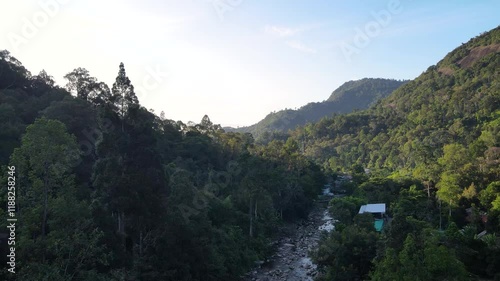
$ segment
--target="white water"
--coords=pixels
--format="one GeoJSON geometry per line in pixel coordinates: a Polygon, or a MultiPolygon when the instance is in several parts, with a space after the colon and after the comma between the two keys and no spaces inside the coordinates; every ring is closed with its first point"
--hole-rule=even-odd
{"type": "Polygon", "coordinates": [[[325,231],[329,232],[335,229],[334,222],[335,224],[335,220],[329,215],[328,209],[323,212],[323,216],[322,220],[325,222],[317,228],[321,231],[325,230],[325,231]]]}
{"type": "Polygon", "coordinates": [[[323,189],[323,195],[329,196],[333,196],[334,195],[331,191],[330,188],[327,187],[323,189]]]}

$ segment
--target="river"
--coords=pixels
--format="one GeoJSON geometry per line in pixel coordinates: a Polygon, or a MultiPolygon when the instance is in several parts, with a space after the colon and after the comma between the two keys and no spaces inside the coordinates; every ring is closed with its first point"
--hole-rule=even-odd
{"type": "Polygon", "coordinates": [[[322,231],[330,231],[334,229],[333,220],[329,214],[327,208],[327,202],[332,196],[329,190],[325,190],[322,196],[315,204],[307,220],[291,225],[288,230],[289,234],[279,240],[277,244],[277,251],[270,259],[259,267],[250,272],[243,280],[248,281],[312,281],[317,274],[317,269],[315,264],[313,264],[308,254],[310,250],[315,249],[319,240],[322,231]]]}

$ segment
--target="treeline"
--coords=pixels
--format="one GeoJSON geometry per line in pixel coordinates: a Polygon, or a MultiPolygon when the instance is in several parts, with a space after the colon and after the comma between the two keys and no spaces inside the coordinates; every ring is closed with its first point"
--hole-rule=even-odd
{"type": "MultiPolygon", "coordinates": [[[[0,183],[7,185],[8,167],[16,166],[16,275],[2,271],[0,279],[38,280],[236,280],[259,260],[264,260],[271,250],[269,245],[283,222],[305,217],[325,181],[320,168],[302,155],[297,141],[272,141],[266,146],[256,145],[250,134],[227,133],[205,116],[199,124],[190,126],[155,115],[140,105],[131,82],[126,74],[124,65],[120,64],[117,78],[111,88],[90,75],[86,69],[78,68],[64,76],[68,81],[66,88],[57,87],[52,78],[44,71],[34,76],[6,51],[0,51],[0,183]]],[[[2,232],[6,231],[7,213],[3,208],[0,212],[2,232]]],[[[2,260],[6,265],[7,243],[1,240],[2,260]]],[[[1,188],[0,201],[7,202],[7,189],[1,188]]]]}
{"type": "Polygon", "coordinates": [[[344,188],[350,196],[330,202],[331,215],[340,221],[335,231],[324,237],[317,250],[315,259],[323,270],[322,280],[478,280],[500,278],[500,168],[500,31],[499,27],[472,39],[447,55],[443,60],[368,110],[351,114],[338,116],[299,128],[291,133],[291,138],[303,143],[306,155],[317,160],[326,170],[352,173],[354,183],[344,188]],[[392,220],[380,235],[375,233],[369,219],[356,214],[362,203],[386,203],[392,220]],[[369,177],[365,173],[364,168],[368,168],[369,177]]]}

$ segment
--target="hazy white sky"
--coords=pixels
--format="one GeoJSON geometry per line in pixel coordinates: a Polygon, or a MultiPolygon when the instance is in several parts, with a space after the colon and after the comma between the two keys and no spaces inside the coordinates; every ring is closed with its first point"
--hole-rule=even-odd
{"type": "Polygon", "coordinates": [[[229,0],[107,0],[103,1],[91,0],[0,0],[0,49],[7,49],[35,75],[44,68],[61,85],[65,84],[64,75],[77,67],[83,67],[100,80],[112,85],[117,74],[119,62],[124,62],[127,73],[136,88],[141,104],[159,113],[164,110],[167,117],[176,120],[199,122],[204,114],[208,114],[214,123],[235,126],[252,125],[274,110],[299,107],[309,102],[325,100],[336,87],[349,80],[371,77],[406,79],[414,78],[457,46],[471,38],[500,24],[500,1],[422,1],[400,0],[367,1],[229,0]]]}

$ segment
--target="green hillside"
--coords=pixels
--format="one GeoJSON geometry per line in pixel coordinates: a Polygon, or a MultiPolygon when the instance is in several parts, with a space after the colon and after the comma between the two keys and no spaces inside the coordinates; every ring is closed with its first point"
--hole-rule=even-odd
{"type": "MultiPolygon", "coordinates": [[[[122,62],[113,85],[100,82],[84,68],[78,68],[66,74],[67,85],[61,88],[45,70],[34,76],[6,50],[0,52],[0,182],[3,187],[0,191],[0,261],[17,272],[0,271],[0,280],[199,281],[240,280],[258,268],[264,269],[275,261],[276,250],[284,247],[302,260],[310,256],[318,268],[305,263],[298,266],[317,281],[338,280],[500,280],[500,26],[472,39],[451,52],[411,82],[371,78],[348,82],[335,90],[327,101],[309,104],[297,110],[285,110],[270,114],[260,122],[239,132],[225,131],[206,116],[197,124],[186,124],[159,116],[142,106],[122,62]],[[319,234],[310,215],[327,218],[321,207],[328,208],[335,229],[319,234]],[[360,206],[385,203],[387,210],[359,215],[360,206]],[[339,196],[319,196],[327,186],[339,196]],[[375,219],[383,225],[379,232],[374,227],[375,219]],[[312,244],[301,244],[306,237],[312,244]]],[[[289,255],[282,255],[286,272],[293,268],[289,255]]],[[[266,278],[276,278],[268,270],[266,278]]]]}
{"type": "Polygon", "coordinates": [[[436,161],[443,153],[443,149],[446,144],[455,143],[465,146],[471,146],[473,156],[482,158],[487,149],[498,146],[497,127],[500,103],[499,62],[500,41],[498,28],[492,31],[477,37],[451,52],[435,66],[431,66],[419,77],[399,88],[386,98],[380,101],[371,109],[346,115],[341,115],[299,128],[292,133],[295,138],[305,143],[306,153],[331,167],[348,167],[353,164],[362,164],[367,167],[392,170],[411,169],[436,161]]]}
{"type": "Polygon", "coordinates": [[[332,92],[327,101],[334,102],[343,103],[350,108],[368,108],[375,101],[387,96],[400,86],[409,81],[400,81],[391,79],[371,78],[363,78],[363,79],[352,81],[348,81],[332,92]]]}
{"type": "Polygon", "coordinates": [[[365,78],[360,80],[346,82],[333,92],[329,98],[325,101],[321,102],[310,103],[296,110],[288,109],[270,113],[264,119],[253,125],[236,129],[228,128],[226,129],[241,132],[249,132],[258,140],[265,142],[269,140],[273,132],[284,133],[299,126],[316,122],[325,117],[330,117],[335,114],[349,113],[355,110],[359,110],[366,109],[380,99],[387,96],[408,81],[400,81],[391,79],[371,78],[365,78]]]}
{"type": "Polygon", "coordinates": [[[305,154],[320,163],[326,171],[336,172],[344,171],[352,174],[353,182],[345,188],[348,196],[342,199],[335,199],[330,202],[330,211],[339,221],[335,231],[323,238],[315,252],[314,259],[323,273],[317,280],[494,280],[500,280],[500,254],[500,139],[500,26],[476,37],[451,52],[442,60],[429,68],[417,78],[403,86],[368,110],[335,117],[301,127],[291,132],[291,139],[302,146],[305,154]],[[381,236],[376,235],[372,222],[373,217],[356,214],[360,206],[367,203],[386,203],[391,220],[381,236]],[[362,247],[365,251],[351,251],[362,247]],[[363,168],[369,168],[368,175],[363,168]]]}

